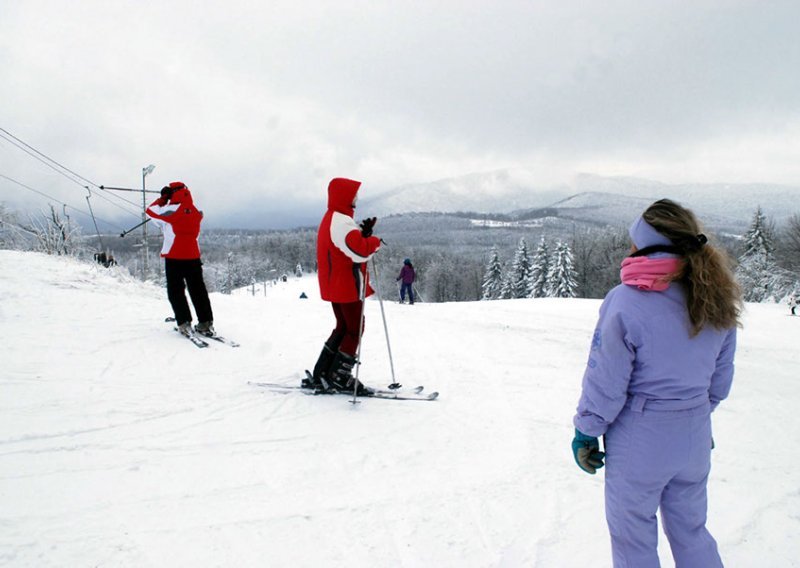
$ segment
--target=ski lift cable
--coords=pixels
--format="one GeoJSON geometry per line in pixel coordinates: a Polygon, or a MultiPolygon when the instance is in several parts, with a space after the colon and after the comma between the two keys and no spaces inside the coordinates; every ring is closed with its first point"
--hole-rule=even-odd
{"type": "Polygon", "coordinates": [[[85,182],[66,173],[42,157],[33,152],[14,140],[7,137],[0,128],[0,138],[11,144],[56,172],[66,178],[70,181],[82,187],[84,186],[85,182]]]}
{"type": "MultiPolygon", "coordinates": [[[[0,128],[0,139],[4,140],[50,168],[67,179],[86,189],[86,183],[93,186],[126,203],[138,209],[139,205],[116,194],[106,191],[104,187],[97,184],[75,172],[26,143],[3,128],[0,128]]],[[[139,214],[130,211],[126,212],[133,214],[139,214]]],[[[112,203],[109,199],[103,198],[112,203]]],[[[116,203],[115,206],[120,207],[116,203]]]]}
{"type": "MultiPolygon", "coordinates": [[[[115,203],[102,194],[96,194],[102,199],[103,199],[121,211],[123,211],[129,215],[133,215],[135,217],[139,217],[139,206],[136,204],[131,202],[126,199],[122,199],[127,203],[129,203],[137,209],[136,211],[132,211],[123,207],[119,203],[115,203]]],[[[8,180],[13,182],[32,191],[36,191],[22,183],[18,181],[7,176],[1,176],[8,180]]],[[[86,189],[89,189],[88,186],[80,186],[86,189]]],[[[54,197],[46,196],[51,199],[55,199],[54,197]]]]}
{"type": "Polygon", "coordinates": [[[68,172],[74,176],[95,187],[99,187],[97,184],[75,172],[28,144],[12,134],[3,128],[0,128],[0,132],[11,138],[28,149],[34,152],[49,162],[55,164],[60,168],[68,172]]]}
{"type": "MultiPolygon", "coordinates": [[[[3,174],[0,173],[0,177],[9,181],[23,188],[40,195],[57,203],[66,207],[68,207],[76,212],[88,217],[93,217],[81,209],[64,202],[54,197],[34,188],[20,182],[3,174]]],[[[116,224],[98,217],[97,219],[115,229],[120,229],[123,228],[116,224]]]]}

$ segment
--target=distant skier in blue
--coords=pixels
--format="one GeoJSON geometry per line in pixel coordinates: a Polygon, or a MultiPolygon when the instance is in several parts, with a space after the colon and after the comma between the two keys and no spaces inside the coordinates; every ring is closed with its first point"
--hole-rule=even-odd
{"type": "Polygon", "coordinates": [[[676,566],[683,568],[715,568],[723,565],[714,539],[707,529],[707,484],[713,447],[710,413],[728,396],[733,376],[736,332],[742,307],[741,295],[724,254],[708,242],[692,212],[667,199],[654,202],[630,228],[633,253],[622,262],[621,284],[610,291],[604,300],[594,334],[574,424],[576,431],[572,446],[576,463],[586,472],[594,474],[606,458],[605,490],[606,516],[610,532],[614,567],[658,568],[656,511],[660,512],[676,566]],[[600,452],[599,437],[604,436],[604,452],[600,452]]]}

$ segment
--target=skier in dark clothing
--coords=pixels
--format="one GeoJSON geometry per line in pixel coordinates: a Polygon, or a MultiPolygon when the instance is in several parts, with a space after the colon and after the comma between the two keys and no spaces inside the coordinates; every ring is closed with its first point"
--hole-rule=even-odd
{"type": "Polygon", "coordinates": [[[302,385],[320,390],[357,390],[358,394],[369,394],[370,390],[359,383],[355,385],[352,371],[357,363],[356,357],[363,327],[363,299],[372,294],[365,262],[380,248],[380,239],[371,235],[376,218],[365,219],[359,226],[353,219],[360,182],[343,178],[334,178],[328,186],[328,209],[320,224],[317,239],[317,256],[319,285],[322,299],[330,302],[336,319],[336,326],[325,343],[313,371],[312,379],[305,379],[302,385]]]}
{"type": "Polygon", "coordinates": [[[146,213],[162,230],[164,239],[161,255],[165,260],[165,270],[168,298],[172,306],[178,330],[184,335],[190,335],[192,317],[185,293],[187,287],[199,322],[195,330],[204,335],[214,335],[213,322],[213,315],[207,290],[203,278],[198,239],[203,214],[194,205],[191,193],[186,185],[181,182],[173,182],[161,189],[161,197],[156,200],[147,208],[146,213]]]}
{"type": "Polygon", "coordinates": [[[406,258],[403,266],[396,281],[401,281],[400,296],[400,303],[405,303],[406,290],[408,292],[409,300],[409,304],[414,305],[414,299],[413,284],[415,280],[415,272],[410,259],[406,258]]]}

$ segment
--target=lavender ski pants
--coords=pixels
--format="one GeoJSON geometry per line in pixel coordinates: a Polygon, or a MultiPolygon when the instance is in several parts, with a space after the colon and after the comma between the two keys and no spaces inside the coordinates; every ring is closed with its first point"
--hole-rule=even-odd
{"type": "Polygon", "coordinates": [[[658,530],[656,512],[660,509],[663,524],[677,568],[714,568],[723,566],[714,539],[706,528],[707,508],[707,482],[710,469],[711,435],[710,406],[708,402],[688,409],[686,401],[650,401],[638,396],[629,401],[605,435],[606,464],[605,485],[606,515],[611,537],[614,568],[648,568],[660,566],[657,551],[658,530]]]}

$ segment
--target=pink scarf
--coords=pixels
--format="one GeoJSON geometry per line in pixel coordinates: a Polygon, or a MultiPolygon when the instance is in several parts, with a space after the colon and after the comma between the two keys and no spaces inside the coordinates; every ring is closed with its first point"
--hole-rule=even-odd
{"type": "Polygon", "coordinates": [[[639,257],[629,257],[624,259],[621,265],[621,279],[624,284],[634,286],[642,290],[663,291],[669,287],[671,278],[681,267],[682,263],[681,259],[672,257],[652,258],[643,256],[639,257]]]}

